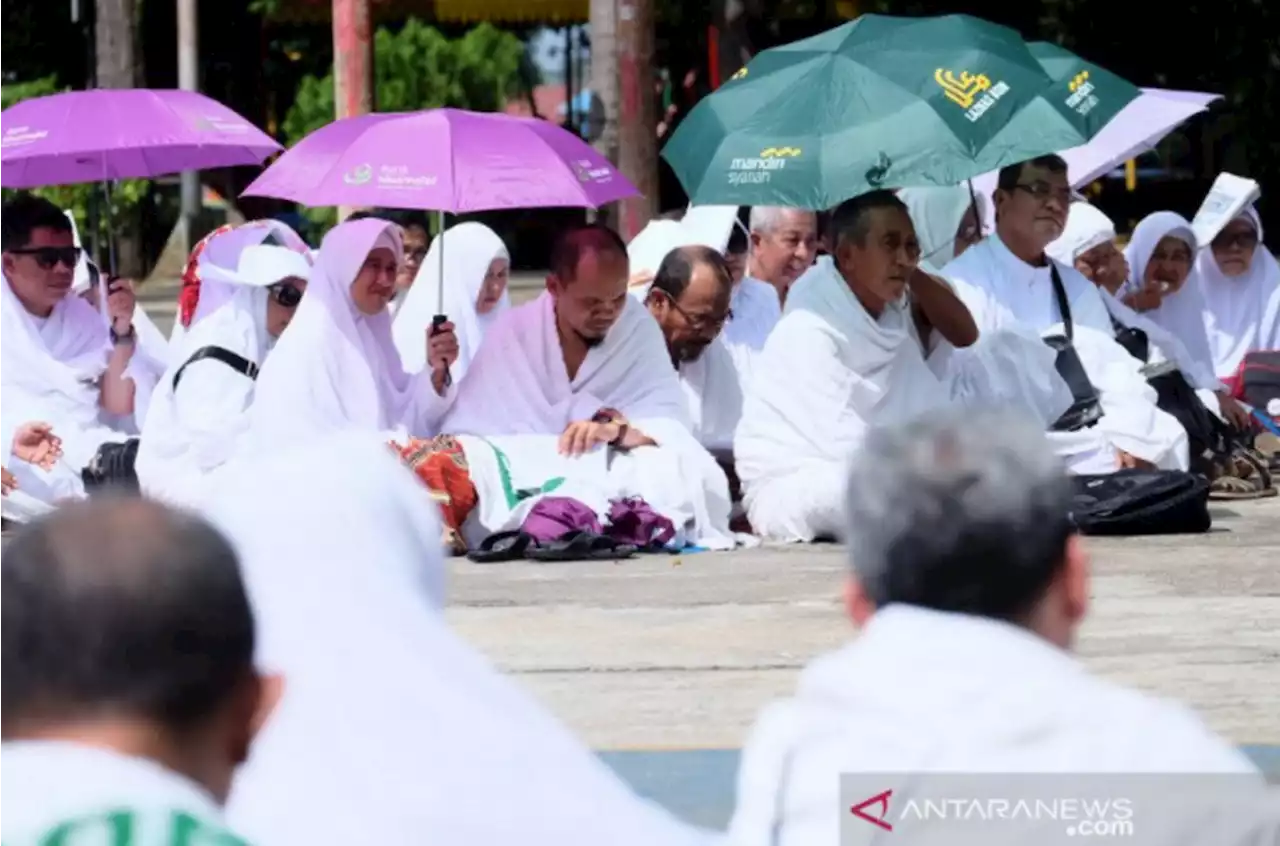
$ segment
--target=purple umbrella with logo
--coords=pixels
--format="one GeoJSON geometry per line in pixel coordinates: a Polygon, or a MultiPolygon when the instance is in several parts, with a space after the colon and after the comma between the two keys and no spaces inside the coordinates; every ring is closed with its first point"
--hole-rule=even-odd
{"type": "MultiPolygon", "coordinates": [[[[434,210],[441,214],[440,231],[444,232],[443,215],[489,210],[564,206],[593,208],[640,193],[633,184],[581,138],[547,121],[496,113],[482,113],[453,109],[438,109],[420,112],[372,114],[340,120],[314,131],[282,155],[242,193],[284,199],[311,206],[366,206],[434,210]]],[[[438,300],[443,309],[443,249],[438,300]]],[[[432,324],[439,327],[447,318],[437,313],[432,324]]]]}
{"type": "Polygon", "coordinates": [[[51,185],[152,177],[185,171],[239,165],[258,165],[282,146],[229,108],[199,93],[179,90],[126,89],[96,89],[61,93],[20,102],[2,112],[3,133],[0,137],[0,163],[4,164],[0,183],[6,188],[28,188],[51,185]]]}

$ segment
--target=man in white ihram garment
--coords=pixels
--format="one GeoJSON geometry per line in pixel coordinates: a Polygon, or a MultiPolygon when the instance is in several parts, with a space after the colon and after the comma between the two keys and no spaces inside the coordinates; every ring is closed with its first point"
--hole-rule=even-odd
{"type": "Polygon", "coordinates": [[[955,284],[983,334],[1013,324],[1021,324],[1039,333],[1068,336],[1100,401],[1102,417],[1091,425],[1071,431],[1052,431],[1049,436],[1073,473],[1105,474],[1127,466],[1184,470],[1189,466],[1187,435],[1175,418],[1156,407],[1156,394],[1140,373],[1140,365],[1115,341],[1110,318],[1096,287],[1073,268],[1056,263],[1046,256],[1045,248],[1062,234],[1072,196],[1064,160],[1054,154],[1001,169],[995,196],[996,232],[945,266],[940,273],[955,284]],[[1057,301],[1053,277],[1056,272],[1070,313],[1070,326],[1057,301]]]}
{"type": "Polygon", "coordinates": [[[846,462],[870,426],[900,424],[950,403],[951,391],[926,365],[917,325],[917,315],[957,348],[975,343],[978,331],[964,306],[945,284],[917,269],[919,247],[906,206],[892,191],[875,191],[842,203],[832,214],[833,256],[824,257],[793,287],[783,315],[756,362],[753,380],[744,387],[744,408],[734,441],[734,456],[750,524],[756,533],[776,540],[807,541],[835,536],[839,531],[846,462]]]}
{"type": "Polygon", "coordinates": [[[744,745],[729,841],[735,846],[800,846],[866,843],[1067,843],[1070,833],[1043,819],[1031,831],[1015,819],[934,821],[922,826],[907,813],[910,802],[980,800],[1003,796],[1034,802],[1081,796],[1132,797],[1134,834],[1150,844],[1261,844],[1280,822],[1280,811],[1252,763],[1185,708],[1094,677],[1070,654],[1090,599],[1089,557],[1070,520],[1071,484],[1036,421],[998,410],[953,409],[904,425],[875,429],[855,458],[848,479],[846,530],[851,567],[844,589],[844,610],[860,631],[856,640],[809,663],[791,696],[764,708],[744,745]],[[1177,790],[1135,774],[1195,775],[1177,790]]]}
{"type": "Polygon", "coordinates": [[[72,290],[75,269],[82,251],[75,246],[73,228],[61,209],[43,199],[25,193],[6,204],[3,213],[3,328],[0,338],[3,348],[3,415],[6,430],[29,421],[45,421],[62,441],[63,459],[48,470],[18,459],[5,464],[25,493],[47,506],[59,499],[84,496],[81,470],[90,464],[102,444],[126,442],[129,434],[108,421],[131,418],[137,388],[133,363],[138,337],[133,324],[135,300],[132,290],[123,282],[107,296],[108,327],[97,310],[72,290]]]}

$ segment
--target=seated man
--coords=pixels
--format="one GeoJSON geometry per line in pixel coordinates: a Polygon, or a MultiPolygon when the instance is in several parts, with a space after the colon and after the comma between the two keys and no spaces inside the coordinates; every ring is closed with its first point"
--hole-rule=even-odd
{"type": "MultiPolygon", "coordinates": [[[[1188,438],[1176,419],[1157,408],[1156,393],[1139,373],[1140,365],[1114,339],[1112,322],[1096,287],[1072,267],[1056,263],[1046,256],[1045,248],[1063,234],[1071,196],[1066,163],[1052,154],[1002,169],[994,197],[997,214],[996,234],[973,246],[943,268],[942,275],[954,283],[983,334],[1018,324],[1039,333],[1068,336],[1101,403],[1102,417],[1087,427],[1049,433],[1072,473],[1107,473],[1123,467],[1188,468],[1188,438]]],[[[1047,371],[1037,378],[1051,378],[1047,371]]]]}
{"type": "Polygon", "coordinates": [[[743,413],[733,445],[750,525],[760,534],[779,540],[808,541],[838,532],[846,463],[870,426],[899,424],[950,403],[950,392],[925,363],[912,307],[919,310],[930,325],[956,347],[970,346],[976,333],[962,303],[939,280],[915,270],[919,252],[912,222],[902,201],[890,191],[876,191],[845,202],[832,215],[833,256],[825,257],[792,288],[783,317],[770,336],[756,364],[754,380],[746,386],[743,413]]]}
{"type": "Polygon", "coordinates": [[[17,460],[8,468],[26,492],[45,503],[85,494],[81,473],[106,442],[126,442],[128,435],[103,421],[130,418],[134,410],[135,384],[132,367],[137,337],[132,321],[135,303],[132,290],[123,284],[108,294],[107,312],[112,322],[108,329],[95,307],[73,292],[73,276],[81,250],[75,245],[71,223],[61,210],[45,199],[22,193],[3,208],[3,331],[0,335],[3,352],[2,386],[5,420],[46,420],[62,439],[65,457],[50,473],[17,460]]]}

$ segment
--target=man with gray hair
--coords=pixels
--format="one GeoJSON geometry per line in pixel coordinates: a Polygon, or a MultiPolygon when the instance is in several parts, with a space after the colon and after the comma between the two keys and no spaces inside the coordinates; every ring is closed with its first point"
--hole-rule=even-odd
{"type": "Polygon", "coordinates": [[[743,752],[731,839],[737,845],[839,843],[840,818],[849,814],[839,795],[841,773],[1238,773],[1258,775],[1244,755],[1213,734],[1188,709],[1097,679],[1068,654],[1090,598],[1088,555],[1070,519],[1071,486],[1038,423],[999,410],[949,409],[904,425],[874,429],[852,461],[848,478],[846,535],[852,566],[845,588],[845,611],[862,632],[856,641],[813,662],[803,673],[795,695],[764,710],[743,752]]]}

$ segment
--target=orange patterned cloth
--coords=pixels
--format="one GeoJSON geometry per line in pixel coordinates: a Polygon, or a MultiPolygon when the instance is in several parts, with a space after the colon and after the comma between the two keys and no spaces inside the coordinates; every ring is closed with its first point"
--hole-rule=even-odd
{"type": "Polygon", "coordinates": [[[463,524],[478,503],[478,494],[469,474],[469,467],[461,444],[452,435],[441,435],[428,439],[410,439],[407,445],[391,444],[401,459],[427,487],[439,505],[444,526],[444,544],[456,554],[464,554],[468,551],[461,532],[463,524]]]}

